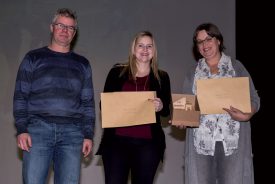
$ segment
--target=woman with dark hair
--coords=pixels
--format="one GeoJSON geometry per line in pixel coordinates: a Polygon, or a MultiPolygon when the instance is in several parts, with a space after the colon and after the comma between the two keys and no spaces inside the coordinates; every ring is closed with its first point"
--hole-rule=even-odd
{"type": "Polygon", "coordinates": [[[211,23],[206,23],[198,26],[194,32],[193,41],[194,55],[198,59],[198,63],[189,70],[185,78],[183,92],[189,94],[196,94],[196,81],[200,79],[232,78],[235,77],[249,77],[251,106],[252,113],[245,113],[235,107],[225,108],[226,114],[213,114],[201,115],[200,120],[200,126],[196,128],[191,127],[187,127],[185,147],[185,184],[253,184],[254,182],[251,135],[251,129],[249,119],[259,110],[260,104],[260,100],[251,78],[248,72],[240,62],[230,57],[224,53],[224,48],[223,37],[217,26],[211,23]]]}

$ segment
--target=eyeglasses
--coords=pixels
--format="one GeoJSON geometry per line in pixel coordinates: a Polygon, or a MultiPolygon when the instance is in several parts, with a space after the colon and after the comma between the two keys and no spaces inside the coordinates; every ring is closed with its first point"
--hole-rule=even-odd
{"type": "Polygon", "coordinates": [[[203,40],[198,40],[196,41],[197,45],[200,45],[198,46],[205,44],[203,43],[207,43],[207,44],[212,42],[214,37],[209,36],[207,37],[203,40]]]}
{"type": "Polygon", "coordinates": [[[74,26],[70,26],[60,23],[56,23],[52,24],[57,27],[56,28],[61,30],[65,29],[71,32],[77,31],[75,30],[78,29],[74,26]]]}
{"type": "Polygon", "coordinates": [[[148,45],[141,44],[137,44],[137,46],[135,46],[139,49],[141,49],[152,50],[153,48],[153,44],[146,44],[148,45]]]}

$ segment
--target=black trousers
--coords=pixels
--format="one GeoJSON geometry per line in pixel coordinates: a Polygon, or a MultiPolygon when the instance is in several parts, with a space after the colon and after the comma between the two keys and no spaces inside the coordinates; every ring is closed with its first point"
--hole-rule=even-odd
{"type": "Polygon", "coordinates": [[[161,154],[158,148],[151,140],[131,138],[124,137],[120,137],[113,140],[112,144],[108,145],[103,149],[102,156],[104,166],[105,178],[105,184],[127,184],[129,173],[131,174],[131,184],[153,184],[155,174],[161,159],[161,154]]]}

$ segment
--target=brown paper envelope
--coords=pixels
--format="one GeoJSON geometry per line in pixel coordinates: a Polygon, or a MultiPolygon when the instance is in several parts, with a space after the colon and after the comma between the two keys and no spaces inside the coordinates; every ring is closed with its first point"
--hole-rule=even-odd
{"type": "Polygon", "coordinates": [[[146,91],[144,92],[119,92],[101,93],[101,104],[102,126],[103,128],[116,127],[121,127],[137,125],[155,123],[156,121],[155,113],[155,109],[154,105],[152,101],[148,101],[148,99],[155,99],[155,91],[146,91]]]}
{"type": "Polygon", "coordinates": [[[219,114],[228,113],[221,108],[229,108],[232,106],[246,113],[252,112],[251,111],[250,93],[249,88],[249,81],[248,77],[237,77],[233,78],[227,78],[211,79],[207,79],[197,80],[197,97],[201,113],[202,114],[219,114]]]}

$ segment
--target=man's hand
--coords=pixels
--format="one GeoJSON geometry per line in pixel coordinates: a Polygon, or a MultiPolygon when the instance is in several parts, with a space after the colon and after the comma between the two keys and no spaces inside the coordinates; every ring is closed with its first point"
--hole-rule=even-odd
{"type": "Polygon", "coordinates": [[[87,157],[90,153],[92,151],[92,147],[93,145],[92,140],[88,139],[84,139],[83,144],[82,153],[83,151],[84,157],[87,157]]]}
{"type": "Polygon", "coordinates": [[[23,134],[19,134],[17,137],[17,144],[20,149],[24,150],[29,152],[31,147],[32,147],[32,141],[30,136],[29,133],[21,133],[23,134]]]}

